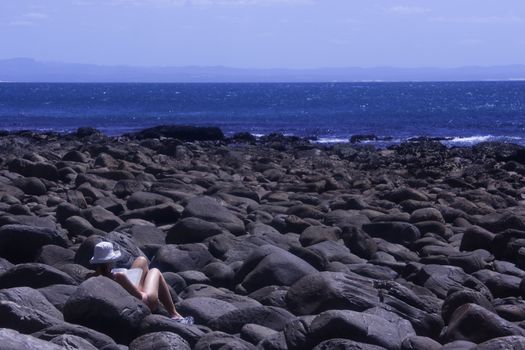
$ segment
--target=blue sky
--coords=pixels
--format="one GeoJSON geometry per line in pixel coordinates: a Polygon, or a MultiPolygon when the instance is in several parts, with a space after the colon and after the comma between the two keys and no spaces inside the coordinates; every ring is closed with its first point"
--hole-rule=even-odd
{"type": "Polygon", "coordinates": [[[45,61],[51,61],[122,65],[156,66],[217,65],[246,68],[307,68],[357,66],[368,67],[377,66],[420,67],[424,66],[451,67],[470,65],[484,65],[525,64],[525,0],[299,0],[0,0],[0,58],[27,57],[45,61]]]}

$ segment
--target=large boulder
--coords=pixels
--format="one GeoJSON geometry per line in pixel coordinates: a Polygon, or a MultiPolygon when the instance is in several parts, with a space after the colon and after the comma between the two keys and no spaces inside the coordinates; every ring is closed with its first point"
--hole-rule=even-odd
{"type": "Polygon", "coordinates": [[[16,302],[19,305],[29,308],[41,311],[42,312],[58,319],[63,319],[63,315],[55,306],[50,303],[42,293],[37,290],[27,287],[15,287],[17,288],[0,289],[0,300],[16,302]]]}
{"type": "Polygon", "coordinates": [[[164,349],[177,350],[191,350],[188,342],[178,335],[171,332],[163,331],[165,332],[157,332],[146,334],[135,339],[129,346],[129,350],[160,350],[164,349]]]}
{"type": "Polygon", "coordinates": [[[240,350],[253,350],[258,349],[253,345],[244,340],[232,335],[218,331],[208,333],[201,337],[195,345],[194,350],[206,350],[217,349],[240,350]]]}
{"type": "Polygon", "coordinates": [[[347,310],[331,310],[322,313],[313,320],[310,329],[309,337],[311,338],[313,343],[316,343],[333,338],[347,338],[355,341],[382,346],[389,349],[401,349],[402,342],[407,338],[416,334],[413,329],[401,327],[396,323],[375,315],[347,310]]]}
{"type": "Polygon", "coordinates": [[[207,297],[195,297],[186,299],[177,304],[177,309],[180,313],[190,315],[194,318],[196,323],[206,325],[210,321],[219,317],[231,311],[237,310],[238,308],[228,302],[213,298],[207,297]]]}
{"type": "Polygon", "coordinates": [[[252,292],[263,287],[271,285],[286,286],[291,285],[306,275],[317,273],[316,269],[305,261],[294,255],[280,248],[270,245],[264,245],[252,252],[251,256],[247,259],[236,274],[236,278],[240,283],[243,289],[249,292],[252,292]]]}
{"type": "Polygon", "coordinates": [[[124,223],[121,219],[108,210],[105,209],[100,206],[95,206],[88,209],[83,210],[82,213],[83,217],[86,219],[96,228],[106,232],[109,232],[113,230],[124,223]]]}
{"type": "Polygon", "coordinates": [[[208,238],[226,232],[217,223],[210,222],[194,217],[188,217],[177,221],[177,222],[173,227],[168,230],[166,238],[166,243],[173,244],[196,243],[201,242],[208,238]]]}
{"type": "Polygon", "coordinates": [[[69,335],[79,337],[87,341],[97,349],[112,350],[118,350],[120,349],[114,341],[108,336],[104,334],[83,326],[65,322],[63,322],[58,324],[50,326],[32,334],[35,337],[43,340],[50,341],[64,335],[69,335]]]}
{"type": "Polygon", "coordinates": [[[401,244],[406,246],[410,244],[421,237],[421,233],[417,227],[409,223],[401,222],[376,222],[363,225],[363,230],[371,236],[374,237],[381,238],[389,242],[394,243],[401,244]]]}
{"type": "Polygon", "coordinates": [[[289,310],[298,315],[306,315],[315,314],[332,309],[345,309],[358,311],[362,311],[376,306],[380,304],[380,299],[372,281],[365,278],[338,272],[320,272],[305,276],[292,285],[286,296],[286,301],[289,310]]]}
{"type": "Polygon", "coordinates": [[[141,323],[139,330],[139,335],[141,335],[159,332],[170,332],[178,335],[188,342],[193,349],[199,339],[203,337],[205,333],[198,327],[194,325],[191,326],[185,325],[170,318],[159,315],[153,314],[144,318],[141,323]]]}
{"type": "Polygon", "coordinates": [[[130,135],[131,136],[141,140],[151,138],[159,138],[163,137],[174,138],[183,141],[193,141],[224,140],[224,135],[219,127],[203,127],[179,125],[162,125],[145,129],[130,135]]]}
{"type": "Polygon", "coordinates": [[[471,341],[478,344],[488,340],[500,337],[517,335],[520,336],[525,336],[525,330],[478,305],[469,303],[458,308],[451,316],[449,324],[443,331],[442,338],[443,342],[450,342],[456,340],[464,340],[471,341]]]}
{"type": "Polygon", "coordinates": [[[231,334],[240,332],[242,327],[246,324],[255,324],[263,326],[279,331],[283,330],[284,326],[289,322],[295,318],[295,316],[286,310],[278,307],[260,306],[257,307],[238,309],[230,311],[214,319],[208,323],[208,326],[214,330],[223,331],[231,334]]]}
{"type": "Polygon", "coordinates": [[[73,335],[68,335],[64,334],[56,337],[51,340],[50,343],[58,345],[68,350],[98,350],[91,343],[84,339],[80,337],[73,335]]]}
{"type": "Polygon", "coordinates": [[[48,342],[44,341],[29,335],[22,334],[14,330],[10,329],[0,329],[0,343],[3,350],[18,350],[22,349],[27,350],[64,350],[64,347],[48,342]]]}
{"type": "Polygon", "coordinates": [[[201,196],[199,197],[195,197],[189,200],[182,214],[183,217],[195,217],[206,221],[213,222],[222,227],[237,235],[245,234],[245,227],[242,221],[225,207],[220,204],[216,199],[206,196],[201,196]]]}
{"type": "Polygon", "coordinates": [[[67,247],[68,239],[64,232],[57,229],[46,228],[23,225],[7,225],[0,228],[0,256],[9,260],[14,263],[30,262],[35,260],[40,250],[43,246],[51,244],[63,247],[67,247]]]}
{"type": "Polygon", "coordinates": [[[77,285],[76,281],[69,275],[51,266],[37,263],[26,263],[24,264],[19,264],[0,274],[0,289],[6,288],[21,287],[41,288],[56,284],[77,285]]]}
{"type": "Polygon", "coordinates": [[[11,301],[0,301],[0,328],[10,328],[25,334],[28,334],[39,331],[45,328],[55,325],[63,323],[63,320],[56,318],[38,310],[23,306],[11,301]]]}
{"type": "Polygon", "coordinates": [[[195,270],[199,270],[211,262],[213,262],[215,259],[208,251],[204,245],[198,244],[174,245],[169,244],[161,247],[157,252],[152,262],[152,267],[156,267],[163,272],[167,271],[176,272],[195,270]]]}
{"type": "Polygon", "coordinates": [[[132,296],[117,283],[105,277],[93,277],[82,283],[66,302],[63,312],[66,321],[83,325],[109,335],[119,343],[127,344],[136,337],[139,326],[143,318],[150,314],[149,308],[139,300],[132,296]]]}
{"type": "Polygon", "coordinates": [[[39,178],[35,177],[29,177],[25,178],[23,177],[14,181],[14,185],[21,189],[25,194],[30,195],[37,195],[35,196],[45,195],[47,191],[46,185],[39,178]]]}

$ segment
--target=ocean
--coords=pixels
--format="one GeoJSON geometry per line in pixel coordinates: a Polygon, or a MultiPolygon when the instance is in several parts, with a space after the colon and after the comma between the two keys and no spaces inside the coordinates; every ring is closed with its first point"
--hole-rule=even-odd
{"type": "Polygon", "coordinates": [[[469,145],[484,141],[501,141],[525,144],[525,82],[510,82],[340,83],[306,83],[177,84],[86,84],[0,83],[0,129],[70,132],[81,126],[92,126],[110,135],[117,135],[161,124],[176,124],[202,126],[219,126],[227,136],[246,131],[258,136],[274,132],[312,138],[319,142],[346,142],[354,134],[374,134],[382,142],[394,143],[421,136],[446,138],[445,143],[452,145],[469,145]]]}

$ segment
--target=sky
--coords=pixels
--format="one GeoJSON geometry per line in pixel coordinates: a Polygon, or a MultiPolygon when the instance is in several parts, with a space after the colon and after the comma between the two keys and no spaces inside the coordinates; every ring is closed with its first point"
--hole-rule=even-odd
{"type": "Polygon", "coordinates": [[[310,68],[333,67],[447,67],[525,64],[525,0],[241,0],[0,0],[0,59],[26,57],[42,61],[139,66],[223,66],[243,68],[310,68]]]}

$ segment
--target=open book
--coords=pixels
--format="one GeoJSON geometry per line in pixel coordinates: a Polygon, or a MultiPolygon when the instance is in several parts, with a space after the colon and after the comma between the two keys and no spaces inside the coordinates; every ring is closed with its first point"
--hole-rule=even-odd
{"type": "Polygon", "coordinates": [[[116,272],[125,273],[127,278],[134,284],[132,285],[138,286],[143,272],[141,268],[134,268],[130,269],[120,268],[115,268],[110,271],[113,273],[118,273],[116,272]]]}

